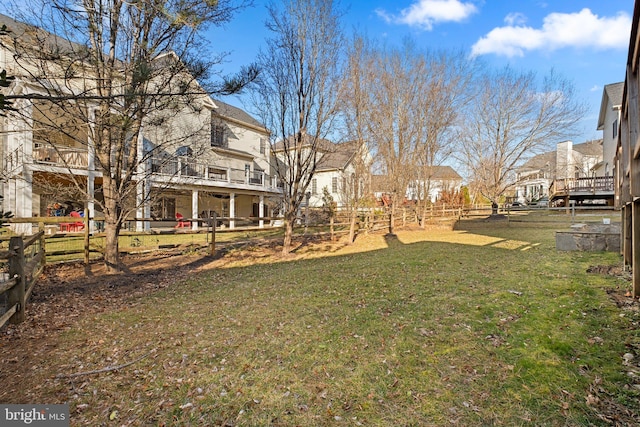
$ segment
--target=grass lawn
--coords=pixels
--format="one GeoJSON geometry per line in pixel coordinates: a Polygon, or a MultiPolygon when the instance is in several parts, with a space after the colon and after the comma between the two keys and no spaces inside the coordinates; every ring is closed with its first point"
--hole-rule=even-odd
{"type": "MultiPolygon", "coordinates": [[[[371,426],[513,426],[610,425],[617,420],[623,426],[640,420],[639,392],[622,355],[640,350],[637,304],[619,309],[606,290],[624,293],[631,284],[621,276],[587,273],[590,265],[621,266],[621,258],[615,253],[556,252],[553,222],[486,222],[478,220],[461,222],[456,230],[398,231],[396,236],[371,235],[359,237],[353,246],[320,243],[302,247],[287,261],[258,251],[218,261],[217,267],[185,279],[180,283],[146,297],[131,300],[126,308],[76,319],[59,336],[57,347],[49,349],[24,384],[42,381],[29,395],[40,403],[70,403],[72,425],[371,426]],[[120,370],[69,378],[56,378],[57,374],[84,372],[138,360],[120,370]]],[[[16,389],[13,399],[20,401],[25,392],[16,389]]],[[[639,355],[631,363],[637,367],[639,355]]]]}

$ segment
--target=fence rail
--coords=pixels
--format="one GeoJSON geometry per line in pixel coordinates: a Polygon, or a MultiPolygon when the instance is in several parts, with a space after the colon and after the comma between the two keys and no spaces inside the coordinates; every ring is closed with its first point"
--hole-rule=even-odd
{"type": "Polygon", "coordinates": [[[3,273],[3,279],[0,283],[0,293],[6,301],[6,307],[0,318],[0,328],[8,322],[19,323],[26,319],[25,308],[35,284],[43,270],[46,262],[45,253],[45,234],[43,230],[26,238],[19,236],[11,237],[9,241],[9,250],[0,252],[0,260],[4,260],[7,266],[7,273],[3,273]]]}

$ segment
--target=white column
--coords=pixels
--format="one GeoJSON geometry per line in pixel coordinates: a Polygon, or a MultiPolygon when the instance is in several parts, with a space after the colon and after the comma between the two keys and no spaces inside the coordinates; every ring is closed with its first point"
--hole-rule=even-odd
{"type": "Polygon", "coordinates": [[[260,219],[259,222],[259,226],[260,228],[264,228],[264,220],[262,219],[265,215],[264,214],[264,196],[262,193],[259,197],[259,215],[260,219]]]}
{"type": "MultiPolygon", "coordinates": [[[[137,155],[136,176],[136,219],[149,218],[150,214],[150,210],[149,203],[150,203],[148,190],[150,186],[147,182],[149,178],[147,167],[147,161],[145,160],[143,127],[141,125],[137,138],[137,155]]],[[[150,230],[150,222],[137,220],[136,223],[136,231],[140,232],[150,230]]]]}
{"type": "MultiPolygon", "coordinates": [[[[230,193],[230,195],[229,214],[230,218],[233,218],[236,216],[235,209],[235,193],[230,193]]],[[[235,227],[235,220],[231,219],[229,223],[230,225],[230,229],[236,228],[235,227]]]]}
{"type": "Polygon", "coordinates": [[[96,174],[95,161],[95,144],[93,136],[95,129],[95,108],[91,108],[89,112],[89,131],[87,137],[87,165],[88,169],[87,182],[87,213],[90,219],[89,224],[89,228],[90,232],[96,232],[95,220],[92,219],[95,217],[95,178],[96,174]]]}
{"type": "Polygon", "coordinates": [[[197,230],[198,228],[198,223],[197,221],[199,209],[198,204],[198,199],[199,191],[197,190],[192,190],[192,219],[193,217],[192,226],[192,230],[197,230]]]}
{"type": "MultiPolygon", "coordinates": [[[[5,210],[11,211],[16,218],[29,218],[33,216],[32,203],[33,197],[32,172],[29,166],[33,159],[33,121],[32,117],[33,111],[33,103],[28,100],[17,100],[14,105],[20,113],[8,115],[6,120],[7,126],[7,154],[17,155],[17,163],[12,166],[22,169],[5,171],[10,173],[9,184],[9,204],[4,204],[5,210]]],[[[32,234],[32,223],[13,224],[11,228],[16,234],[32,234]]]]}

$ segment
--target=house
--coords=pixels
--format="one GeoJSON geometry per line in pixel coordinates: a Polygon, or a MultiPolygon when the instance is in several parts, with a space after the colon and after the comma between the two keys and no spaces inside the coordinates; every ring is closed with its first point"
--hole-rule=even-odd
{"type": "MultiPolygon", "coordinates": [[[[209,97],[192,78],[185,78],[193,88],[193,96],[186,102],[169,111],[160,108],[145,119],[137,141],[139,162],[129,179],[136,193],[127,196],[123,205],[133,213],[127,217],[140,231],[152,227],[151,218],[166,221],[168,226],[174,224],[177,213],[188,219],[207,217],[215,213],[223,217],[263,217],[268,215],[269,200],[281,195],[271,168],[267,129],[243,110],[209,97]]],[[[99,165],[91,130],[95,109],[90,100],[81,104],[73,95],[82,89],[82,75],[64,76],[58,75],[47,81],[30,74],[40,64],[30,61],[29,56],[14,55],[14,42],[29,41],[36,29],[0,14],[0,23],[8,26],[12,32],[0,45],[0,60],[9,75],[16,77],[4,93],[25,96],[14,102],[13,109],[0,122],[3,137],[0,143],[3,209],[11,211],[19,218],[65,215],[73,208],[86,208],[91,219],[101,216],[100,207],[105,197],[102,191],[103,175],[107,169],[99,165]],[[49,100],[52,88],[70,101],[66,104],[49,100]]],[[[158,57],[155,64],[160,69],[164,62],[179,61],[176,55],[170,52],[158,57]]],[[[16,232],[30,232],[31,224],[13,224],[16,232]]],[[[198,221],[191,221],[191,228],[198,229],[198,221]]],[[[234,227],[236,222],[230,218],[227,225],[234,227]]],[[[51,69],[56,69],[57,64],[52,62],[51,69]]],[[[91,221],[91,230],[97,226],[91,221]]]]}
{"type": "MultiPolygon", "coordinates": [[[[369,158],[368,152],[361,149],[355,140],[341,143],[335,143],[327,139],[319,138],[316,145],[316,168],[306,191],[308,199],[303,201],[303,206],[316,207],[322,207],[325,203],[324,196],[325,188],[338,209],[345,209],[357,190],[360,195],[367,182],[369,158]]],[[[273,156],[284,165],[283,170],[287,169],[284,143],[280,140],[273,148],[273,156]]],[[[301,150],[310,150],[310,143],[304,143],[301,150]]]]}
{"type": "Polygon", "coordinates": [[[530,204],[549,197],[549,190],[555,174],[557,151],[551,151],[545,153],[539,154],[526,161],[522,166],[517,169],[516,174],[515,196],[513,200],[523,204],[530,204]]]}
{"type": "Polygon", "coordinates": [[[624,263],[631,266],[633,290],[633,298],[640,297],[640,249],[640,216],[640,143],[640,99],[639,95],[640,81],[640,2],[636,0],[634,6],[627,61],[625,81],[623,87],[620,114],[620,118],[614,169],[616,202],[616,207],[621,209],[622,231],[622,250],[624,263]]]}
{"type": "Polygon", "coordinates": [[[603,89],[602,99],[598,119],[597,130],[603,130],[603,156],[601,164],[597,165],[596,170],[596,176],[613,176],[614,165],[620,120],[620,116],[624,86],[624,82],[619,82],[605,85],[603,89]]]}
{"type": "Polygon", "coordinates": [[[516,170],[515,201],[522,203],[531,203],[547,197],[556,204],[569,205],[569,201],[573,200],[579,203],[604,203],[613,204],[613,181],[612,176],[603,175],[605,169],[603,159],[603,140],[593,140],[574,145],[572,141],[564,141],[557,144],[556,150],[540,154],[532,157],[516,170]]]}
{"type": "MultiPolygon", "coordinates": [[[[431,203],[435,203],[443,192],[454,191],[459,191],[462,186],[463,180],[461,176],[450,166],[415,167],[408,180],[408,184],[404,195],[407,202],[415,202],[421,200],[427,200],[431,203]]],[[[389,196],[390,191],[389,180],[386,175],[374,175],[372,178],[372,189],[374,197],[381,205],[388,205],[392,199],[389,196]]]]}

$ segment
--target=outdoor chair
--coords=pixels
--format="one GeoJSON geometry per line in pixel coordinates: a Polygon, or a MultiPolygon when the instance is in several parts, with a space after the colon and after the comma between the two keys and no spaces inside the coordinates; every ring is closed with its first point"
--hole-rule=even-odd
{"type": "Polygon", "coordinates": [[[184,221],[184,216],[180,213],[176,213],[176,219],[178,222],[174,228],[190,228],[191,226],[191,221],[185,220],[184,221]]]}

